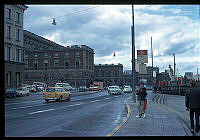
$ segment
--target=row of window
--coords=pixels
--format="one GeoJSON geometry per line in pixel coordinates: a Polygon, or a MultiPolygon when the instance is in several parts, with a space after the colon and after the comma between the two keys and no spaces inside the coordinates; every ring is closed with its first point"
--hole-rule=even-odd
{"type": "MultiPolygon", "coordinates": [[[[14,83],[11,82],[14,80],[14,78],[11,71],[8,71],[6,74],[6,86],[8,87],[13,86],[14,83]]],[[[17,87],[21,86],[20,85],[20,72],[15,72],[15,85],[17,87]]]]}
{"type": "MultiPolygon", "coordinates": [[[[55,53],[54,56],[58,57],[60,55],[57,53],[55,53]]],[[[47,57],[48,57],[48,53],[45,53],[44,56],[47,57]]],[[[76,56],[79,55],[81,54],[78,52],[76,52],[76,56]]],[[[69,56],[69,53],[65,53],[65,56],[69,56]]],[[[35,54],[34,57],[38,57],[38,54],[35,54]]]]}
{"type": "Polygon", "coordinates": [[[13,54],[13,50],[11,50],[15,48],[7,47],[6,52],[7,50],[7,60],[10,61],[15,60],[13,57],[13,56],[17,56],[16,57],[16,62],[24,62],[25,59],[24,54],[25,56],[25,51],[19,48],[16,48],[15,54],[13,54]],[[11,59],[12,58],[14,59],[11,59]]]}
{"type": "MultiPolygon", "coordinates": [[[[7,11],[7,16],[6,14],[7,19],[11,20],[12,18],[12,10],[9,8],[7,8],[6,13],[7,11]]],[[[16,22],[19,23],[21,22],[21,14],[18,12],[16,12],[15,15],[16,18],[15,19],[16,22]]]]}
{"type": "MultiPolygon", "coordinates": [[[[15,32],[16,31],[15,33],[16,41],[20,41],[20,29],[16,28],[15,32]]],[[[11,40],[11,26],[8,25],[7,28],[7,38],[10,38],[11,40]]]]}

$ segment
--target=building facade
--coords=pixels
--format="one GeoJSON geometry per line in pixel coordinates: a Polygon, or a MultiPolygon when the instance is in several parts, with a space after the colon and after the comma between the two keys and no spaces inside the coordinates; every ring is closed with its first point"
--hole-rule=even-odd
{"type": "MultiPolygon", "coordinates": [[[[147,66],[146,68],[147,72],[147,74],[139,74],[139,72],[136,72],[136,77],[135,81],[136,79],[136,84],[138,85],[140,81],[140,79],[146,79],[147,81],[146,85],[147,84],[148,85],[152,85],[154,79],[152,77],[152,71],[155,71],[157,76],[159,73],[159,67],[153,67],[153,70],[151,66],[147,66]]],[[[123,83],[126,85],[133,85],[131,84],[132,82],[132,75],[131,70],[126,70],[125,72],[124,70],[123,79],[123,83]]]]}
{"type": "Polygon", "coordinates": [[[4,84],[5,82],[5,88],[12,87],[17,88],[15,87],[19,87],[22,81],[22,73],[24,70],[24,62],[25,62],[24,58],[24,54],[23,35],[23,20],[24,12],[28,7],[24,5],[4,5],[4,52],[5,72],[5,78],[4,84]]]}
{"type": "Polygon", "coordinates": [[[94,68],[95,77],[95,81],[102,81],[104,84],[104,86],[117,85],[119,86],[123,85],[123,65],[121,64],[113,65],[115,64],[98,64],[100,65],[95,65],[94,68]]]}
{"type": "Polygon", "coordinates": [[[52,86],[58,82],[65,82],[69,83],[73,87],[85,86],[94,79],[94,50],[89,47],[85,45],[76,45],[64,47],[52,41],[46,39],[42,37],[28,31],[24,31],[24,44],[26,48],[26,54],[25,58],[26,62],[26,70],[24,73],[24,83],[31,84],[36,81],[44,82],[52,86]]]}

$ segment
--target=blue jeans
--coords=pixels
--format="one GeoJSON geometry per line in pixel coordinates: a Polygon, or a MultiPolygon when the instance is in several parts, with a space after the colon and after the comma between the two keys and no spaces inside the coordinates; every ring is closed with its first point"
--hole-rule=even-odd
{"type": "Polygon", "coordinates": [[[136,102],[136,96],[133,92],[132,97],[133,101],[136,102]]]}

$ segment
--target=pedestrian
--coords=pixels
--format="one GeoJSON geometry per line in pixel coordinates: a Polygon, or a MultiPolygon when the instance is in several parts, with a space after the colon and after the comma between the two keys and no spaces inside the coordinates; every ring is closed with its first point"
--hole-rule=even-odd
{"type": "Polygon", "coordinates": [[[145,117],[144,104],[147,94],[146,89],[144,86],[144,84],[145,83],[141,82],[140,83],[139,91],[136,93],[137,97],[137,105],[139,114],[135,117],[139,118],[143,117],[144,118],[145,117]]]}
{"type": "Polygon", "coordinates": [[[196,130],[196,133],[198,133],[200,128],[199,122],[200,112],[200,89],[196,86],[196,82],[193,80],[191,80],[190,83],[190,87],[186,92],[185,98],[185,102],[186,110],[188,110],[190,114],[191,131],[191,133],[195,134],[193,133],[195,133],[196,130]],[[195,117],[195,125],[196,123],[195,127],[195,131],[194,132],[194,115],[195,117]]]}

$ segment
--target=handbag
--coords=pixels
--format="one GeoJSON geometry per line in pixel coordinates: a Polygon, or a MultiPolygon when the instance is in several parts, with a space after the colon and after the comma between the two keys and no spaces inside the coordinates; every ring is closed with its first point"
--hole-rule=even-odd
{"type": "Polygon", "coordinates": [[[144,102],[144,110],[148,109],[147,108],[147,99],[145,99],[144,102]]]}

